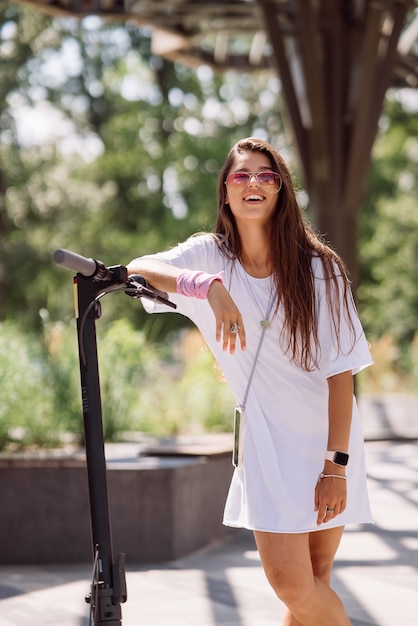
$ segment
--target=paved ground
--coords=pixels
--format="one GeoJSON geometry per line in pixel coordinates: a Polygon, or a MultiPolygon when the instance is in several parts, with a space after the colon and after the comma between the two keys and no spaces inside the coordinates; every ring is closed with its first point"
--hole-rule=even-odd
{"type": "MultiPolygon", "coordinates": [[[[417,445],[414,441],[396,442],[373,441],[366,444],[370,490],[375,524],[347,529],[335,565],[334,586],[343,599],[354,626],[418,626],[418,462],[417,445]]],[[[238,531],[232,533],[230,541],[216,545],[177,561],[151,567],[127,565],[128,602],[122,606],[122,622],[127,626],[266,626],[280,626],[283,606],[267,585],[250,532],[238,531]]],[[[88,607],[84,602],[84,594],[89,591],[90,566],[9,566],[0,568],[0,626],[88,626],[88,607]]]]}
{"type": "MultiPolygon", "coordinates": [[[[366,444],[370,493],[375,521],[374,525],[352,527],[346,530],[336,561],[333,585],[342,598],[354,626],[418,626],[418,463],[417,444],[413,436],[417,428],[418,413],[407,411],[404,426],[408,430],[409,440],[393,440],[406,435],[405,429],[399,434],[401,415],[397,408],[397,427],[390,426],[387,408],[378,405],[372,420],[366,427],[370,439],[366,444]],[[382,441],[389,431],[395,439],[382,441]]],[[[230,540],[176,561],[150,567],[127,564],[128,602],[122,606],[122,621],[125,626],[262,626],[280,626],[283,607],[266,582],[250,532],[237,530],[232,533],[230,540]]],[[[83,599],[89,590],[90,566],[0,566],[0,626],[89,626],[88,606],[83,599]]],[[[366,413],[372,414],[371,404],[366,413]]]]}

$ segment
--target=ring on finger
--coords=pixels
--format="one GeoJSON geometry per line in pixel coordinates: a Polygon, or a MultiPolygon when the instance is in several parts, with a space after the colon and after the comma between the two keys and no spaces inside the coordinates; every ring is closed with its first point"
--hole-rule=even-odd
{"type": "Polygon", "coordinates": [[[328,512],[332,512],[332,514],[335,510],[335,508],[332,508],[327,506],[326,509],[328,512]]]}
{"type": "Polygon", "coordinates": [[[230,332],[231,334],[235,334],[239,333],[240,329],[240,327],[238,323],[234,323],[230,328],[230,332]]]}

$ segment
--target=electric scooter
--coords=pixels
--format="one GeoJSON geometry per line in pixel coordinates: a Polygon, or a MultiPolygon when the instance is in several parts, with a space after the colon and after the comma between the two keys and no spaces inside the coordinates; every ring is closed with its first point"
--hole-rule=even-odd
{"type": "Polygon", "coordinates": [[[169,300],[167,294],[154,288],[140,275],[128,275],[127,268],[122,265],[107,267],[100,261],[85,257],[65,249],[57,249],[53,256],[55,263],[76,272],[73,281],[80,368],[82,408],[83,414],[90,508],[93,560],[93,569],[90,593],[86,597],[86,602],[90,604],[90,624],[97,626],[120,626],[122,622],[121,604],[127,601],[127,592],[125,570],[125,553],[120,553],[114,561],[113,554],[107,483],[105,451],[97,350],[96,322],[101,316],[101,298],[111,292],[124,292],[133,298],[146,298],[161,302],[175,309],[176,305],[169,300]]]}

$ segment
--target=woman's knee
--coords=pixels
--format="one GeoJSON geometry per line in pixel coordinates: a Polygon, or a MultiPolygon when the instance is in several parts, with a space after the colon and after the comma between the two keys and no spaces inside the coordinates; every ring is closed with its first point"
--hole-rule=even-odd
{"type": "Polygon", "coordinates": [[[336,552],[343,532],[343,528],[336,528],[325,531],[313,533],[310,538],[310,551],[313,574],[319,579],[329,585],[330,584],[333,565],[336,552]]]}
{"type": "Polygon", "coordinates": [[[314,577],[310,575],[307,571],[293,571],[292,568],[282,568],[278,566],[271,565],[264,568],[265,574],[269,583],[279,598],[286,606],[291,607],[296,605],[301,602],[306,602],[307,598],[314,592],[314,577]]]}
{"type": "Polygon", "coordinates": [[[314,576],[329,585],[331,580],[332,571],[334,559],[333,555],[312,555],[312,567],[314,576]]]}
{"type": "Polygon", "coordinates": [[[313,587],[314,581],[309,546],[309,536],[300,534],[288,535],[284,534],[266,533],[255,531],[254,534],[266,577],[278,597],[286,604],[299,594],[306,593],[313,587]]]}

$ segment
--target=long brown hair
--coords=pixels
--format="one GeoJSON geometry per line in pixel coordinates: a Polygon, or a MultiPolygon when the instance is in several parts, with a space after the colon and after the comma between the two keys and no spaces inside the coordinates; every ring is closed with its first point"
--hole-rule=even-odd
{"type": "Polygon", "coordinates": [[[268,157],[272,170],[278,173],[282,179],[282,186],[277,198],[277,202],[270,229],[270,255],[275,285],[277,290],[277,308],[282,304],[285,314],[285,322],[281,339],[287,341],[285,349],[296,364],[309,371],[317,368],[320,356],[320,348],[318,334],[314,273],[312,265],[312,257],[317,256],[322,260],[324,278],[326,282],[326,296],[332,322],[334,334],[340,348],[339,333],[341,320],[339,301],[342,300],[355,345],[354,326],[349,314],[349,299],[352,298],[347,271],[340,257],[315,234],[303,216],[297,201],[291,175],[282,157],[271,145],[260,139],[250,137],[239,141],[231,149],[219,174],[217,191],[218,203],[218,212],[215,230],[219,247],[224,256],[233,260],[240,260],[242,252],[242,245],[235,219],[229,206],[226,202],[226,191],[225,180],[233,165],[237,155],[247,152],[260,152],[268,157]]]}

